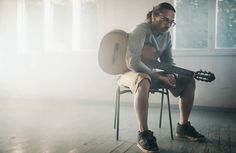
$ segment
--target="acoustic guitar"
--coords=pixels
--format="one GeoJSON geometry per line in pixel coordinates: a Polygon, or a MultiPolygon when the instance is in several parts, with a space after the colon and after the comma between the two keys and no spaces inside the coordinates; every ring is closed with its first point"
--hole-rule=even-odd
{"type": "MultiPolygon", "coordinates": [[[[115,75],[124,73],[128,71],[130,71],[127,67],[125,59],[127,49],[128,39],[128,33],[122,30],[113,30],[105,35],[101,41],[99,49],[98,58],[98,62],[103,71],[109,74],[115,75]]],[[[213,73],[205,71],[200,70],[195,72],[193,71],[182,68],[176,66],[164,64],[152,58],[156,56],[154,51],[149,47],[144,46],[143,51],[142,50],[143,54],[142,60],[147,66],[158,69],[163,70],[168,73],[175,73],[189,77],[194,78],[197,80],[208,82],[215,80],[215,77],[213,73]]]]}

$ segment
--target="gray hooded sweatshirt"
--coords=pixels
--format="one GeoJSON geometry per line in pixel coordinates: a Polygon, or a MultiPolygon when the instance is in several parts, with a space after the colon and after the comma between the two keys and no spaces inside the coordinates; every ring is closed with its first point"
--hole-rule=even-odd
{"type": "Polygon", "coordinates": [[[145,22],[136,26],[129,34],[128,46],[126,56],[127,67],[131,70],[133,71],[140,72],[148,74],[152,77],[154,77],[154,73],[156,72],[156,69],[153,69],[154,65],[148,67],[142,60],[141,58],[142,52],[142,48],[146,45],[153,47],[154,47],[156,52],[158,56],[158,60],[162,63],[168,64],[171,65],[175,65],[172,56],[172,47],[171,36],[169,31],[159,34],[151,30],[151,27],[149,23],[145,22]]]}

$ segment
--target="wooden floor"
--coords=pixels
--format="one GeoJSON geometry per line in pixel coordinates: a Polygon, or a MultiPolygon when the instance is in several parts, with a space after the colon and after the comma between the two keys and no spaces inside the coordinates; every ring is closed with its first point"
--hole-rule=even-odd
{"type": "MultiPolygon", "coordinates": [[[[0,153],[142,153],[136,145],[137,129],[136,121],[133,109],[131,105],[123,105],[121,108],[120,135],[120,141],[115,141],[115,131],[113,127],[114,107],[113,103],[89,102],[67,102],[61,101],[57,102],[45,101],[8,101],[6,102],[0,102],[0,153]]],[[[207,142],[203,143],[195,143],[180,139],[171,140],[168,121],[167,110],[165,109],[163,113],[163,127],[160,129],[158,128],[159,108],[155,106],[150,108],[149,117],[149,128],[154,131],[157,141],[162,153],[236,153],[236,113],[219,112],[209,111],[193,110],[190,120],[193,125],[203,134],[208,138],[207,142]]],[[[178,110],[172,108],[173,127],[175,132],[178,117],[178,110]]]]}

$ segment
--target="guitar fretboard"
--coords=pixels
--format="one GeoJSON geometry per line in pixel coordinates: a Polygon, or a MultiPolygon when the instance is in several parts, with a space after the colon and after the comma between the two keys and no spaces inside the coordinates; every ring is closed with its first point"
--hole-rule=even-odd
{"type": "Polygon", "coordinates": [[[171,65],[163,64],[155,60],[143,59],[143,62],[148,66],[156,69],[160,69],[165,71],[169,73],[175,73],[186,76],[191,77],[192,77],[193,79],[195,72],[182,68],[175,66],[171,65]]]}

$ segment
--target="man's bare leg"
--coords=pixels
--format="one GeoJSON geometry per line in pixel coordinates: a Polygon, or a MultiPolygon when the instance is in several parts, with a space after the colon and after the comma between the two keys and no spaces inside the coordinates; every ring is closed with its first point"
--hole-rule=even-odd
{"type": "Polygon", "coordinates": [[[134,107],[138,124],[139,128],[137,146],[144,152],[146,152],[159,153],[159,149],[157,144],[156,139],[153,135],[153,132],[149,130],[148,129],[148,113],[149,101],[148,103],[149,95],[150,84],[149,80],[145,79],[140,82],[138,87],[134,95],[134,107]]]}
{"type": "Polygon", "coordinates": [[[195,89],[196,85],[195,86],[195,81],[194,78],[182,93],[180,96],[180,99],[178,104],[179,106],[179,112],[180,110],[179,119],[179,124],[183,124],[187,122],[188,122],[189,116],[192,109],[194,98],[195,89]]]}
{"type": "Polygon", "coordinates": [[[150,84],[149,80],[145,79],[140,82],[138,87],[135,93],[134,94],[134,107],[138,124],[139,130],[141,132],[145,131],[143,130],[148,130],[148,113],[149,101],[148,103],[149,95],[150,84]]]}
{"type": "Polygon", "coordinates": [[[190,113],[192,109],[194,99],[195,87],[195,81],[194,78],[182,93],[180,97],[179,106],[180,114],[179,119],[179,123],[177,124],[176,135],[176,136],[181,137],[187,138],[192,141],[197,141],[202,142],[206,140],[205,136],[197,132],[193,126],[192,126],[188,120],[189,118],[190,113]]]}

